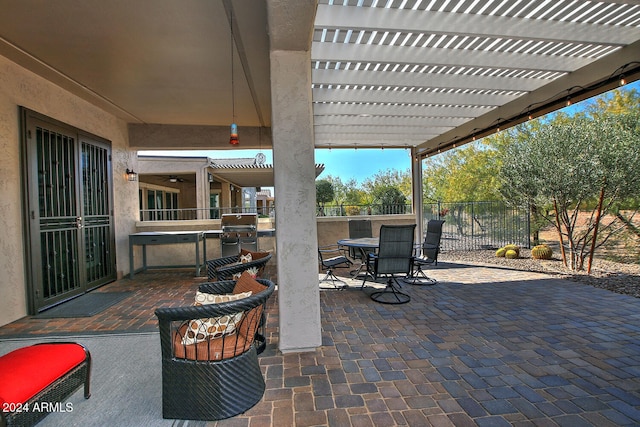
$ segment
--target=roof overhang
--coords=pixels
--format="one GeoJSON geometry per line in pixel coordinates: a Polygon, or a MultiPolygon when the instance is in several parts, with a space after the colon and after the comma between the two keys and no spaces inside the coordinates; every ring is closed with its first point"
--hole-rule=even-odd
{"type": "MultiPolygon", "coordinates": [[[[215,179],[227,182],[239,187],[274,187],[274,172],[273,165],[269,164],[239,165],[220,165],[212,164],[210,170],[215,179]]],[[[319,176],[324,170],[324,164],[315,164],[315,177],[319,176]]]]}

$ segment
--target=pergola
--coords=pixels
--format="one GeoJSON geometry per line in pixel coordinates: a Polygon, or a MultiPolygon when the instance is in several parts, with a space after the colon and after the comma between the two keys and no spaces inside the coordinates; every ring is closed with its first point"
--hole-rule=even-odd
{"type": "MultiPolygon", "coordinates": [[[[299,284],[314,282],[316,235],[314,210],[315,148],[371,147],[406,148],[412,150],[415,201],[421,196],[421,159],[602,92],[640,77],[640,6],[636,0],[186,0],[127,1],[77,0],[46,2],[32,0],[3,0],[0,18],[0,55],[126,123],[126,150],[197,149],[235,149],[229,143],[229,123],[239,124],[240,148],[273,148],[277,229],[290,231],[277,237],[281,317],[281,351],[296,351],[320,345],[317,286],[299,284]]],[[[420,203],[416,203],[416,214],[421,218],[420,203]]]]}

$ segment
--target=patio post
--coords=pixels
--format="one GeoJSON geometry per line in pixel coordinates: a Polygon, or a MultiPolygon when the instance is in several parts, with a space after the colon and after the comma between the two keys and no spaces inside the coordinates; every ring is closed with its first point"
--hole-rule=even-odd
{"type": "Polygon", "coordinates": [[[413,212],[416,217],[416,243],[421,243],[423,239],[424,225],[423,190],[423,185],[422,160],[414,146],[411,150],[412,190],[412,194],[413,212]]]}
{"type": "Polygon", "coordinates": [[[313,351],[321,345],[320,302],[317,257],[317,226],[315,212],[315,173],[314,140],[310,60],[310,48],[316,2],[268,1],[271,46],[270,57],[272,112],[272,133],[274,164],[274,186],[276,205],[276,249],[278,276],[279,329],[279,348],[283,353],[313,351]],[[298,10],[306,19],[279,21],[290,14],[290,7],[298,10]],[[284,6],[286,14],[279,13],[284,6]]]}

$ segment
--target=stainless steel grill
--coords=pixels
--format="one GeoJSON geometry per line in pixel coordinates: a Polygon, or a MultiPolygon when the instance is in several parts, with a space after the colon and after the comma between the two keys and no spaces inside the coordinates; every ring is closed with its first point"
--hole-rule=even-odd
{"type": "Polygon", "coordinates": [[[221,253],[223,257],[227,256],[236,255],[243,249],[251,251],[258,251],[257,222],[257,214],[224,214],[221,219],[221,224],[222,234],[220,238],[221,244],[221,253]]]}

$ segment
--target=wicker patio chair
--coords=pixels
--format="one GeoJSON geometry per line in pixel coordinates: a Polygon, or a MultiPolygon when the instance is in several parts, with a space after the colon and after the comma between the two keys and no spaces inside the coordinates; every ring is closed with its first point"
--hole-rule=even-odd
{"type": "Polygon", "coordinates": [[[267,262],[271,259],[272,254],[268,252],[252,252],[242,249],[240,254],[215,259],[207,261],[207,272],[209,280],[232,280],[234,275],[253,268],[257,269],[257,277],[261,277],[267,262]],[[248,255],[251,254],[252,260],[248,262],[241,262],[241,257],[248,255]]]}
{"type": "Polygon", "coordinates": [[[158,308],[155,312],[159,322],[162,358],[162,382],[163,418],[193,420],[221,420],[243,413],[255,405],[264,395],[265,384],[259,364],[254,340],[266,301],[274,291],[275,284],[268,280],[252,278],[247,272],[236,281],[224,281],[200,284],[199,291],[206,294],[222,295],[252,292],[251,296],[233,301],[214,304],[188,306],[172,308],[158,308]],[[215,331],[212,336],[204,337],[192,334],[195,324],[206,321],[212,326],[207,332],[215,331]],[[235,331],[229,332],[230,319],[236,319],[235,331]]]}
{"type": "MultiPolygon", "coordinates": [[[[243,272],[248,270],[254,273],[256,278],[261,278],[264,272],[267,263],[272,258],[272,254],[268,252],[252,252],[241,248],[240,254],[236,255],[228,256],[207,261],[207,267],[208,279],[217,281],[224,280],[231,280],[236,278],[243,272]],[[252,260],[248,262],[243,262],[242,258],[250,254],[252,260]]],[[[256,335],[256,347],[258,354],[261,354],[266,345],[264,318],[260,321],[259,329],[256,335]]]]}

